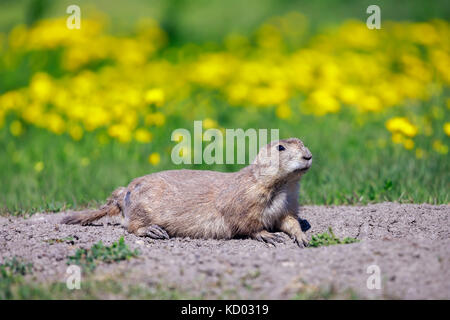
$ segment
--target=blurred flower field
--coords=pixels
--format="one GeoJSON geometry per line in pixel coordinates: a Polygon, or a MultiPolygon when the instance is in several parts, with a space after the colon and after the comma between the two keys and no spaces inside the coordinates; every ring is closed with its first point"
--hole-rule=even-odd
{"type": "MultiPolygon", "coordinates": [[[[171,46],[166,32],[153,20],[138,21],[134,34],[120,35],[108,33],[108,19],[102,15],[90,20],[83,19],[81,30],[68,30],[65,19],[45,19],[30,27],[18,25],[8,34],[0,34],[0,126],[1,169],[0,208],[4,213],[43,210],[57,211],[67,206],[85,206],[102,200],[117,186],[126,184],[136,176],[159,170],[178,168],[170,162],[170,150],[176,144],[169,139],[174,128],[192,128],[194,120],[203,120],[204,128],[279,128],[281,137],[298,136],[309,146],[315,157],[313,169],[305,176],[301,193],[301,203],[329,204],[386,201],[448,203],[449,173],[448,149],[450,132],[450,25],[448,21],[436,20],[425,22],[383,22],[382,30],[369,30],[363,21],[349,20],[335,27],[312,33],[306,16],[293,12],[267,21],[249,36],[229,34],[222,42],[171,46]]],[[[240,165],[194,165],[185,167],[226,171],[238,170],[240,165]]]]}

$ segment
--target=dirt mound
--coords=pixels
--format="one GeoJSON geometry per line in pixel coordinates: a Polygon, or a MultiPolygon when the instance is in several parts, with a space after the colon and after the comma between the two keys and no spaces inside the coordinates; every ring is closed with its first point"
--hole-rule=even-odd
{"type": "Polygon", "coordinates": [[[0,217],[0,253],[2,261],[8,257],[17,256],[33,263],[35,276],[41,282],[56,281],[64,282],[66,278],[67,256],[73,254],[78,247],[88,248],[100,240],[109,245],[123,236],[131,249],[138,248],[141,253],[140,258],[98,267],[95,274],[99,276],[113,275],[125,283],[135,283],[151,286],[162,284],[188,292],[193,297],[218,298],[283,299],[304,296],[305,292],[319,292],[325,297],[330,293],[352,292],[359,298],[427,298],[450,299],[450,227],[449,222],[450,206],[414,205],[390,203],[382,203],[368,206],[306,206],[302,208],[302,218],[307,219],[312,227],[307,233],[309,237],[313,234],[326,231],[330,226],[338,237],[354,237],[362,241],[358,243],[315,248],[299,249],[290,240],[273,248],[249,239],[239,239],[226,241],[185,239],[156,240],[135,237],[119,226],[109,224],[85,227],[58,224],[64,213],[52,214],[36,214],[28,219],[12,217],[0,217]],[[374,265],[380,269],[381,289],[367,289],[368,267],[374,265]],[[67,237],[71,237],[71,241],[58,241],[67,237]]]}

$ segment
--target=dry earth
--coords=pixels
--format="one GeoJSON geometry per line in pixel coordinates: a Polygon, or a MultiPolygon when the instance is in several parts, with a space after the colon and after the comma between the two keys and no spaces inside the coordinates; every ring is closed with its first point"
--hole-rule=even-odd
{"type": "Polygon", "coordinates": [[[293,298],[299,293],[317,290],[340,294],[352,292],[359,298],[442,299],[450,299],[450,205],[441,206],[410,204],[382,203],[368,206],[306,206],[302,208],[302,218],[307,219],[312,227],[307,233],[309,237],[313,234],[324,232],[330,225],[338,237],[354,237],[360,239],[360,243],[301,249],[288,240],[274,248],[249,239],[221,240],[197,240],[176,238],[168,240],[155,240],[137,237],[128,233],[120,226],[107,223],[87,227],[58,224],[64,213],[52,214],[36,214],[27,219],[12,217],[0,217],[0,261],[16,255],[34,264],[34,273],[38,282],[65,281],[67,256],[73,254],[78,247],[88,248],[100,240],[109,245],[123,235],[130,248],[138,248],[141,253],[139,258],[108,265],[104,264],[96,269],[95,277],[112,276],[126,284],[138,284],[149,287],[162,285],[188,292],[192,297],[215,298],[286,299],[293,298]],[[367,269],[371,264],[380,267],[382,283],[381,289],[368,290],[366,283],[369,276],[367,269]],[[45,240],[69,237],[74,236],[76,241],[50,244],[45,240]]]}

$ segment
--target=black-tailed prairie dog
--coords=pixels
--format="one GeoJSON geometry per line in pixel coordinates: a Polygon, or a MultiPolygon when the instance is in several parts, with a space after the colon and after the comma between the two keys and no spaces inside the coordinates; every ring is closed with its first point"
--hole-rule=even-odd
{"type": "Polygon", "coordinates": [[[134,179],[127,187],[121,187],[115,190],[105,204],[99,210],[75,212],[63,218],[62,223],[85,225],[105,216],[123,215],[124,225],[130,233],[157,239],[167,239],[171,237],[180,237],[224,239],[247,236],[257,240],[272,244],[283,241],[282,232],[286,233],[300,246],[309,244],[298,222],[298,209],[299,184],[302,176],[312,165],[312,154],[299,138],[291,138],[272,142],[261,148],[253,163],[237,172],[229,173],[201,170],[173,170],[158,172],[134,179]]]}

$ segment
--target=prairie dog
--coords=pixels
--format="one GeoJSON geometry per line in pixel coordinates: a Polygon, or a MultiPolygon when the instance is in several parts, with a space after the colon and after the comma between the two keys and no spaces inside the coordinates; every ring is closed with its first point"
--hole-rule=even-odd
{"type": "Polygon", "coordinates": [[[272,142],[261,148],[253,163],[236,172],[226,173],[203,170],[172,170],[159,172],[136,178],[126,187],[121,187],[115,190],[105,204],[99,210],[75,212],[63,218],[62,223],[86,225],[106,215],[112,216],[122,214],[125,226],[129,232],[139,236],[146,236],[157,239],[167,239],[171,237],[179,237],[227,239],[244,235],[273,245],[277,242],[282,242],[283,237],[275,231],[285,232],[300,246],[306,246],[308,241],[298,222],[298,208],[299,183],[302,176],[312,165],[312,154],[297,137],[272,142]]]}

